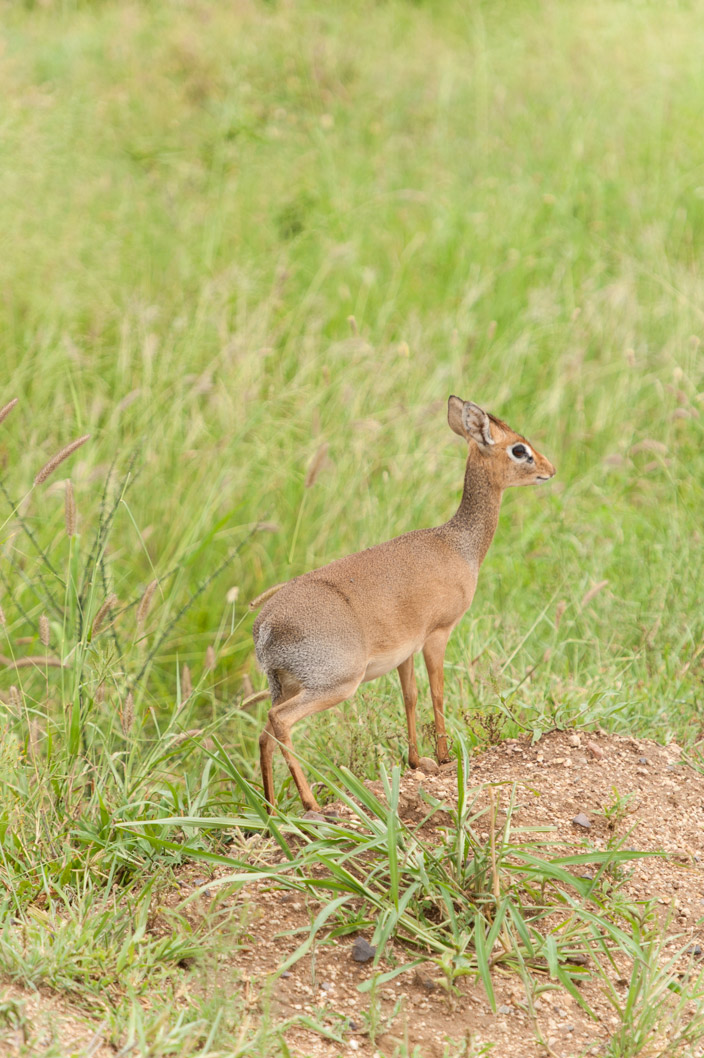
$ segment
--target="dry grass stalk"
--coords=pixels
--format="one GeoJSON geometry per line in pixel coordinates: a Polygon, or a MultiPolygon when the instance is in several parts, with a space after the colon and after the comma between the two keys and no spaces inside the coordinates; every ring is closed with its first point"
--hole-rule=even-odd
{"type": "Polygon", "coordinates": [[[70,538],[75,534],[76,528],[76,510],[75,499],[71,480],[67,479],[65,485],[65,524],[67,536],[70,538]]]}
{"type": "Polygon", "coordinates": [[[261,690],[245,697],[241,703],[241,709],[255,703],[269,698],[270,694],[269,690],[261,690]]]}
{"type": "Polygon", "coordinates": [[[5,627],[7,623],[5,614],[3,610],[1,604],[0,606],[0,625],[4,627],[5,627]]]}
{"type": "Polygon", "coordinates": [[[202,735],[204,729],[200,728],[194,728],[181,733],[174,737],[172,744],[172,746],[177,746],[191,739],[202,735]]]}
{"type": "Polygon", "coordinates": [[[190,669],[188,665],[184,664],[182,667],[181,680],[181,691],[182,703],[188,699],[192,693],[193,689],[190,669]]]}
{"type": "Polygon", "coordinates": [[[558,630],[567,606],[567,602],[565,600],[561,600],[556,604],[554,622],[555,630],[558,630]]]}
{"type": "Polygon", "coordinates": [[[50,644],[50,628],[48,619],[44,613],[39,618],[39,636],[42,643],[47,649],[50,644]]]}
{"type": "Polygon", "coordinates": [[[250,611],[254,611],[264,604],[267,600],[283,587],[286,582],[281,582],[269,588],[249,602],[248,607],[250,611]]]}
{"type": "Polygon", "coordinates": [[[90,435],[84,435],[67,445],[52,457],[39,471],[34,480],[34,485],[37,486],[43,483],[53,473],[55,469],[71,455],[90,438],[90,435]]]}
{"type": "Polygon", "coordinates": [[[323,468],[329,446],[327,442],[323,442],[318,448],[308,467],[304,483],[304,487],[307,489],[313,486],[323,468]]]}
{"type": "Polygon", "coordinates": [[[257,531],[264,532],[277,533],[280,531],[280,527],[277,523],[268,521],[264,521],[257,524],[257,531]]]}
{"type": "Polygon", "coordinates": [[[4,420],[18,403],[18,398],[14,398],[3,407],[0,410],[0,424],[4,420]]]}
{"type": "Polygon", "coordinates": [[[140,629],[145,621],[150,607],[151,601],[155,591],[158,586],[158,580],[155,579],[148,585],[140,602],[137,612],[136,619],[137,625],[140,629]]]}
{"type": "Polygon", "coordinates": [[[95,635],[99,632],[108,614],[118,603],[118,598],[115,593],[111,593],[104,602],[97,612],[93,623],[92,634],[95,635]]]}
{"type": "Polygon", "coordinates": [[[210,671],[214,670],[216,663],[216,656],[215,651],[212,645],[209,645],[206,650],[205,663],[205,670],[210,671]]]}
{"type": "Polygon", "coordinates": [[[134,699],[132,691],[128,691],[124,704],[120,712],[120,717],[123,734],[128,735],[132,728],[134,720],[134,699]]]}
{"type": "Polygon", "coordinates": [[[13,667],[16,669],[32,667],[64,667],[61,659],[44,656],[28,656],[17,658],[11,658],[4,655],[0,655],[0,666],[9,667],[13,667]]]}
{"type": "Polygon", "coordinates": [[[94,698],[95,703],[99,705],[105,700],[106,692],[105,682],[101,681],[96,689],[95,693],[94,698]]]}
{"type": "Polygon", "coordinates": [[[21,712],[22,705],[21,698],[18,688],[14,685],[11,685],[9,689],[9,701],[12,711],[18,714],[21,712]]]}
{"type": "Polygon", "coordinates": [[[246,672],[242,678],[242,693],[244,697],[247,697],[253,693],[254,693],[254,688],[250,677],[246,672]]]}

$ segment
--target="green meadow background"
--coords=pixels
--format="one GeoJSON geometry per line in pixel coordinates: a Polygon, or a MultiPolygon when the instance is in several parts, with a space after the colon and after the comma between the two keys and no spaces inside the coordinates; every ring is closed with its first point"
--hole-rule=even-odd
{"type": "MultiPolygon", "coordinates": [[[[268,703],[240,708],[242,697],[264,685],[253,658],[247,601],[272,584],[401,532],[446,521],[458,504],[465,451],[446,425],[446,397],[455,392],[504,418],[557,464],[558,477],[540,489],[509,491],[473,606],[450,640],[446,673],[448,725],[472,742],[581,722],[687,744],[701,736],[703,685],[704,145],[704,8],[697,2],[662,5],[632,0],[494,2],[96,2],[3,5],[0,55],[0,405],[20,399],[0,427],[0,577],[4,867],[20,903],[91,868],[96,887],[122,868],[143,868],[148,849],[110,828],[109,819],[198,805],[201,816],[232,796],[200,746],[181,739],[187,729],[218,739],[243,776],[258,782],[258,737],[268,703]],[[38,487],[35,473],[59,448],[86,432],[91,438],[38,487]],[[64,519],[65,478],[75,490],[78,533],[68,537],[64,519]],[[14,665],[26,655],[63,659],[64,667],[14,665]],[[95,629],[95,616],[112,593],[118,598],[95,629]],[[49,621],[49,647],[40,641],[40,616],[49,621]]],[[[367,779],[405,757],[403,712],[395,675],[364,687],[355,700],[295,729],[301,755],[325,770],[322,752],[367,779]]],[[[297,807],[285,770],[276,762],[281,804],[297,807]]],[[[427,684],[418,666],[425,721],[430,719],[427,684]]]]}

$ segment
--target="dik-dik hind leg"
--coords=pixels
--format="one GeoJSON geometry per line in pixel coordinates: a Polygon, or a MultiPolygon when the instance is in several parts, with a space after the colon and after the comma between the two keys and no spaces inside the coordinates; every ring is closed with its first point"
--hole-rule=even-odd
{"type": "Polygon", "coordinates": [[[428,674],[434,714],[438,763],[445,763],[449,761],[444,716],[444,656],[451,629],[437,629],[426,641],[423,647],[423,654],[428,674]]]}
{"type": "Polygon", "coordinates": [[[265,797],[271,806],[275,805],[273,783],[273,749],[278,742],[297,788],[302,802],[306,810],[321,811],[301,768],[294,756],[291,735],[291,729],[296,722],[306,717],[325,710],[345,700],[353,694],[359,684],[358,679],[319,692],[303,689],[288,700],[275,704],[270,711],[268,721],[260,739],[262,770],[265,797]]]}
{"type": "Polygon", "coordinates": [[[417,689],[416,684],[413,654],[397,667],[400,680],[406,715],[408,732],[408,759],[410,768],[417,768],[419,764],[419,758],[417,746],[416,718],[417,689]]]}
{"type": "Polygon", "coordinates": [[[263,783],[264,797],[270,806],[275,806],[273,775],[273,756],[276,745],[276,739],[271,723],[268,719],[259,739],[260,753],[260,765],[263,783]]]}

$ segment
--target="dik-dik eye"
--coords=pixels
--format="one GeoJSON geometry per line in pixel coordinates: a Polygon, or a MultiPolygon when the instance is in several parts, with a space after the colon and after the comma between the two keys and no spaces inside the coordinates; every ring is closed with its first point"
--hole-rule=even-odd
{"type": "Polygon", "coordinates": [[[509,451],[510,456],[517,462],[526,462],[530,463],[534,462],[532,453],[528,446],[522,443],[517,443],[510,448],[509,451]]]}

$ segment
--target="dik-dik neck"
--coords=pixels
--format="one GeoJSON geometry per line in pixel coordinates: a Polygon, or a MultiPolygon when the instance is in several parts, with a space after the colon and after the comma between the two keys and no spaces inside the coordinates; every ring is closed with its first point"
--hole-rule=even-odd
{"type": "Polygon", "coordinates": [[[480,453],[470,451],[466,466],[462,498],[457,512],[446,525],[467,561],[479,567],[487,553],[497,527],[503,490],[493,482],[480,453]]]}

